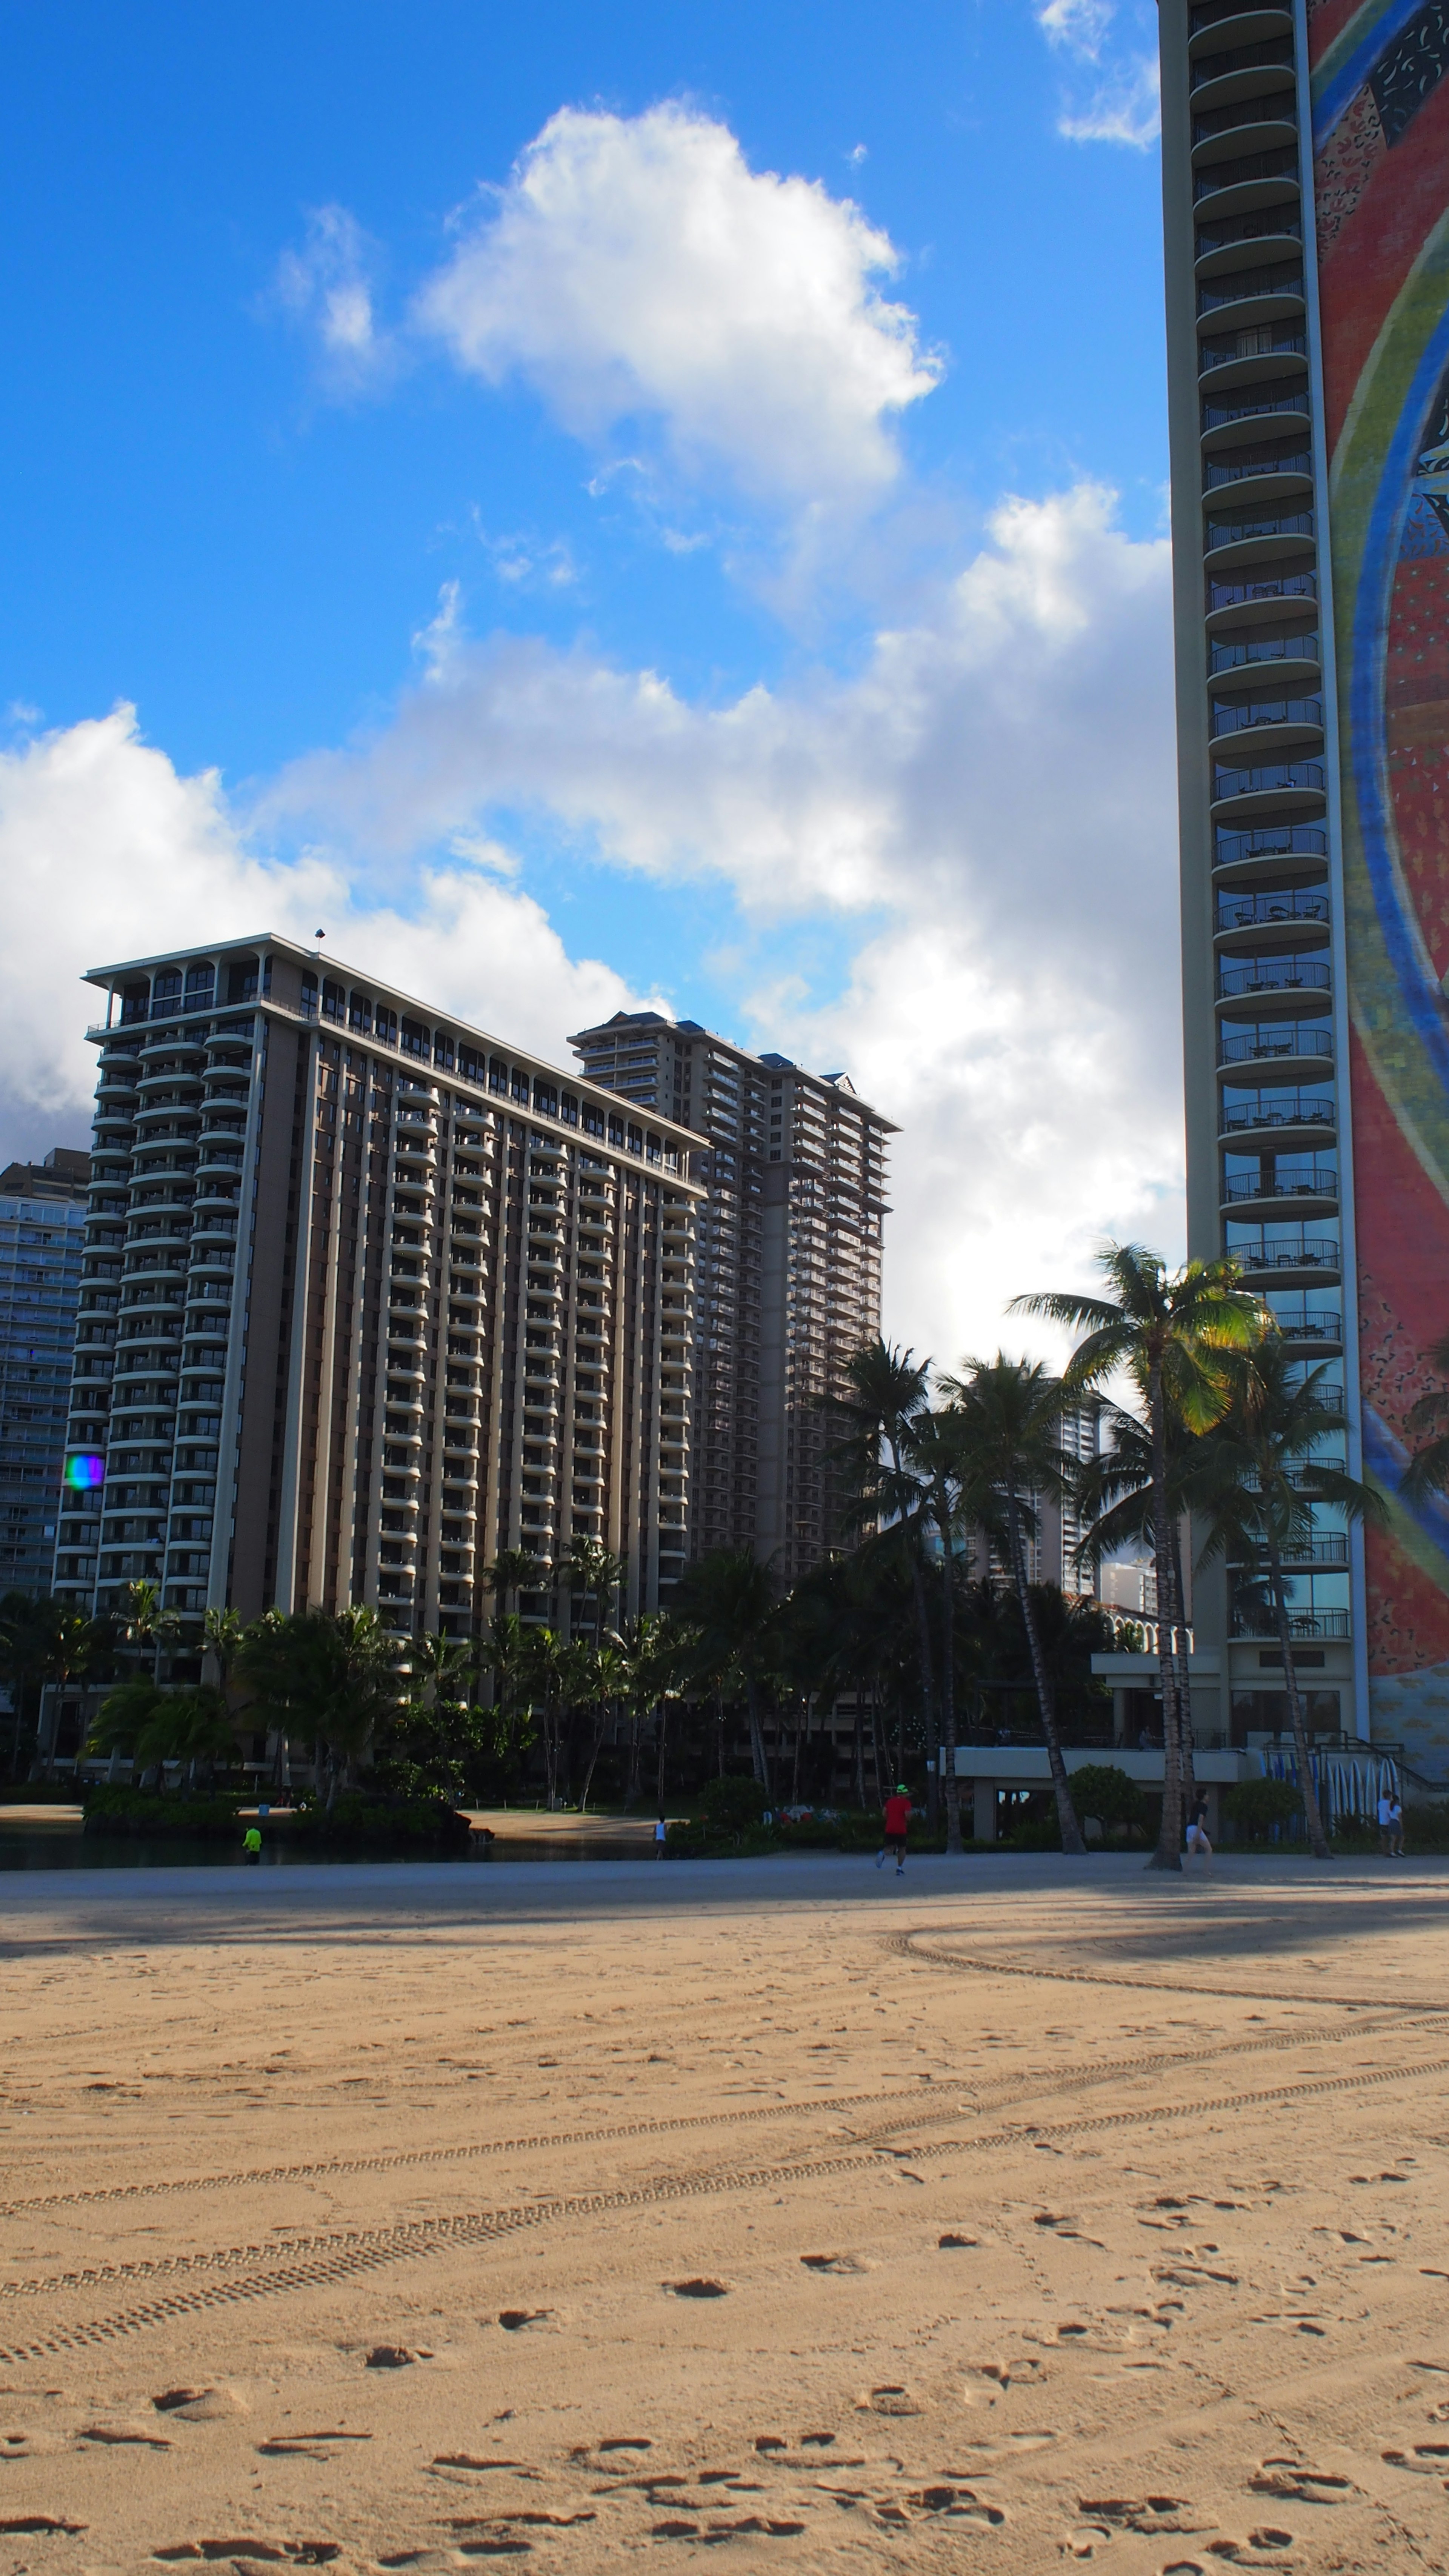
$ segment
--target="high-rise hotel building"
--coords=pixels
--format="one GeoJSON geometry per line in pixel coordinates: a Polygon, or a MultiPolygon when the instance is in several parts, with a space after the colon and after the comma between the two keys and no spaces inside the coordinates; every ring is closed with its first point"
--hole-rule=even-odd
{"type": "Polygon", "coordinates": [[[100,1078],[55,1589],[104,1606],[128,1579],[151,1578],[178,1609],[376,1605],[394,1629],[470,1632],[491,1610],[481,1571],[503,1547],[559,1558],[576,1532],[600,1538],[628,1561],[628,1606],[651,1607],[682,1565],[687,1540],[694,1325],[694,1138],[666,1114],[631,1114],[620,1100],[369,977],[270,935],[98,969],[100,1078]]]}
{"type": "MultiPolygon", "coordinates": [[[[1348,1461],[1385,1495],[1389,1521],[1360,1539],[1325,1512],[1292,1575],[1293,1613],[1316,1725],[1396,1741],[1435,1775],[1449,1752],[1449,1508],[1404,1497],[1408,1409],[1436,1380],[1425,1353],[1449,1328],[1449,218],[1449,11],[1442,0],[1160,0],[1180,780],[1191,1250],[1233,1252],[1273,1306],[1295,1352],[1344,1390],[1348,1461]]],[[[1279,1660],[1247,1581],[1198,1588],[1198,1642],[1225,1655],[1235,1731],[1282,1714],[1279,1660]]]]}
{"type": "Polygon", "coordinates": [[[829,1453],[839,1434],[828,1413],[830,1397],[843,1392],[846,1360],[880,1332],[886,1140],[896,1130],[859,1098],[845,1075],[814,1076],[777,1053],[755,1056],[691,1022],[625,1012],[570,1039],[589,1077],[654,1116],[682,1121],[704,1142],[694,1166],[708,1193],[698,1217],[691,1554],[748,1544],[788,1585],[841,1544],[843,1490],[829,1453]]]}

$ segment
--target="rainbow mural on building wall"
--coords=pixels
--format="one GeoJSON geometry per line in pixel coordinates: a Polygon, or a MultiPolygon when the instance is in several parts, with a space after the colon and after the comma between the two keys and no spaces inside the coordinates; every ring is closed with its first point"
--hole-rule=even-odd
{"type": "Polygon", "coordinates": [[[1367,1535],[1368,1654],[1374,1734],[1432,1754],[1435,1774],[1449,1745],[1449,1503],[1410,1508],[1400,1492],[1407,1410],[1434,1382],[1423,1356],[1449,1325],[1449,484],[1449,0],[1309,0],[1308,22],[1339,719],[1365,1470],[1389,1501],[1390,1525],[1367,1535]]]}

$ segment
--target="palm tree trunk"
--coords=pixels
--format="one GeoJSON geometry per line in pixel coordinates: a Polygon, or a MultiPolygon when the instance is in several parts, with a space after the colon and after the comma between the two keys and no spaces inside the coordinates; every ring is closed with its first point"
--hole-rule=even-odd
{"type": "Polygon", "coordinates": [[[658,1729],[656,1790],[657,1794],[657,1812],[662,1812],[665,1801],[665,1774],[666,1736],[669,1702],[666,1694],[658,1703],[658,1729]]]}
{"type": "Polygon", "coordinates": [[[803,1695],[803,1705],[799,1721],[796,1725],[793,1748],[791,1805],[799,1804],[799,1790],[802,1737],[808,1731],[811,1706],[811,1693],[807,1690],[803,1695]]]}
{"type": "Polygon", "coordinates": [[[948,1854],[961,1855],[960,1788],[956,1760],[957,1742],[954,1659],[954,1561],[951,1543],[952,1532],[949,1508],[938,1513],[938,1528],[942,1543],[943,1615],[941,1699],[941,1750],[938,1756],[937,1777],[942,1761],[945,1765],[945,1799],[948,1854]]]}
{"type": "Polygon", "coordinates": [[[1332,1855],[1324,1829],[1313,1776],[1294,1657],[1280,1553],[1276,1538],[1270,1530],[1267,1537],[1271,1588],[1283,1662],[1285,1686],[1295,1750],[1299,1786],[1312,1853],[1316,1859],[1330,1860],[1332,1855]]]}
{"type": "Polygon", "coordinates": [[[1086,1848],[1074,1807],[1056,1720],[1054,1696],[1045,1660],[1029,1586],[1019,1506],[1014,1484],[1007,1487],[1008,1522],[1014,1579],[1028,1644],[1042,1728],[1046,1745],[1064,1852],[1076,1857],[1086,1857],[1086,1848]]]}
{"type": "Polygon", "coordinates": [[[863,1684],[858,1673],[854,1683],[853,1708],[853,1757],[856,1799],[858,1809],[864,1812],[866,1805],[864,1766],[864,1741],[862,1708],[863,1684]]]}
{"type": "Polygon", "coordinates": [[[1162,1685],[1164,1777],[1158,1842],[1147,1865],[1150,1869],[1181,1870],[1183,1827],[1181,1736],[1176,1663],[1173,1650],[1173,1581],[1167,1475],[1165,1403],[1160,1364],[1154,1364],[1149,1381],[1149,1406],[1153,1469],[1152,1494],[1159,1672],[1162,1685]]]}
{"type": "Polygon", "coordinates": [[[765,1789],[768,1800],[772,1796],[769,1764],[767,1759],[758,1708],[758,1689],[753,1676],[746,1678],[746,1694],[753,1767],[756,1780],[765,1789]]]}
{"type": "Polygon", "coordinates": [[[1179,1523],[1174,1519],[1172,1530],[1173,1615],[1175,1660],[1174,1665],[1178,1683],[1178,1707],[1184,1796],[1189,1812],[1196,1799],[1195,1748],[1190,1685],[1188,1628],[1185,1605],[1186,1598],[1179,1523]]]}

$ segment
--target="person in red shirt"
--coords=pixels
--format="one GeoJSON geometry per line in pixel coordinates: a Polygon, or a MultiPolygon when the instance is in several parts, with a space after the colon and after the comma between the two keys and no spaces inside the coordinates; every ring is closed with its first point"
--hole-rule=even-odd
{"type": "Polygon", "coordinates": [[[898,1784],[896,1792],[885,1801],[883,1846],[876,1859],[877,1869],[883,1865],[887,1851],[895,1853],[897,1877],[903,1875],[909,1823],[912,1812],[912,1806],[905,1784],[898,1784]]]}

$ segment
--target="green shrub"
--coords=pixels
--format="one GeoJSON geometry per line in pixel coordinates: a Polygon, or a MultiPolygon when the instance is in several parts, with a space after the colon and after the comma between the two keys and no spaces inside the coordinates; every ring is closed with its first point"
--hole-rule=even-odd
{"type": "Polygon", "coordinates": [[[88,1835],[120,1835],[136,1838],[196,1838],[210,1840],[239,1840],[242,1829],[238,1820],[239,1794],[183,1798],[167,1793],[148,1793],[120,1786],[96,1785],[85,1792],[84,1832],[88,1835]]]}
{"type": "Polygon", "coordinates": [[[398,1853],[415,1850],[460,1851],[469,1848],[469,1821],[441,1797],[386,1801],[355,1791],[339,1793],[330,1811],[318,1804],[299,1813],[284,1829],[298,1845],[398,1853]]]}
{"type": "Polygon", "coordinates": [[[737,1831],[759,1824],[770,1802],[765,1789],[755,1779],[734,1775],[712,1778],[694,1801],[695,1812],[716,1830],[737,1831]]]}
{"type": "Polygon", "coordinates": [[[1105,1838],[1119,1825],[1138,1831],[1145,1830],[1145,1802],[1139,1785],[1124,1771],[1115,1765],[1087,1764],[1069,1773],[1072,1800],[1080,1820],[1096,1820],[1105,1838]]]}
{"type": "Polygon", "coordinates": [[[1275,1827],[1291,1828],[1302,1815],[1302,1797],[1296,1784],[1267,1778],[1250,1779],[1237,1784],[1223,1794],[1223,1809],[1236,1834],[1248,1840],[1267,1840],[1275,1827]]]}

